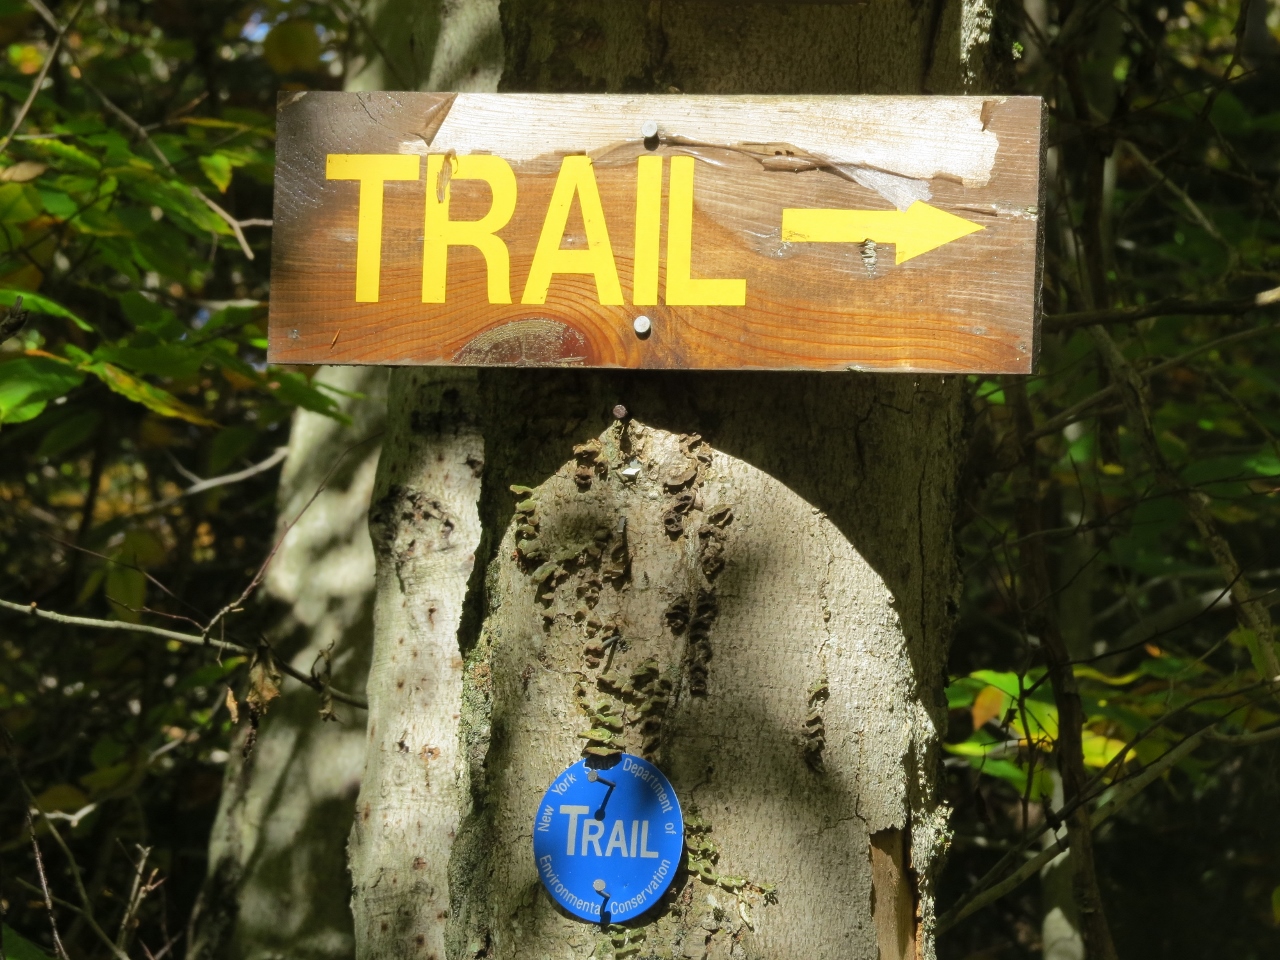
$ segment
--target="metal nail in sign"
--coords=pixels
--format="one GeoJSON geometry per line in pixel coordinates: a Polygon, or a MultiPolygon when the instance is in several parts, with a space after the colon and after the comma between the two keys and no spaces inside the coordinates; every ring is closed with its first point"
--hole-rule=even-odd
{"type": "Polygon", "coordinates": [[[539,876],[554,900],[575,917],[605,925],[633,919],[653,907],[672,883],[683,849],[683,820],[680,806],[670,782],[653,764],[626,753],[609,769],[589,767],[583,759],[562,772],[544,794],[534,823],[533,844],[539,876]]]}

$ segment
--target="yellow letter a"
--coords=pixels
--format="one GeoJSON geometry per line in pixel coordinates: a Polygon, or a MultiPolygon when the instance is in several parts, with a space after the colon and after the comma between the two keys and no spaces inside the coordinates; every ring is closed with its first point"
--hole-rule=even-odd
{"type": "Polygon", "coordinates": [[[360,184],[357,221],[355,302],[378,302],[383,218],[384,182],[391,180],[410,181],[419,179],[420,159],[417,155],[383,154],[329,154],[326,158],[326,178],[330,180],[358,180],[360,184]]]}
{"type": "Polygon", "coordinates": [[[560,171],[548,208],[522,298],[522,304],[545,304],[552,275],[556,273],[592,274],[595,279],[598,300],[601,304],[620,305],[624,301],[598,190],[590,159],[585,156],[568,156],[563,159],[560,171]],[[574,194],[578,196],[587,242],[587,250],[563,250],[561,246],[574,194]]]}
{"type": "Polygon", "coordinates": [[[495,233],[509,222],[516,206],[517,188],[515,176],[508,162],[497,156],[473,155],[450,157],[451,175],[441,191],[440,186],[445,155],[428,155],[423,260],[422,303],[444,303],[446,298],[446,281],[449,246],[473,246],[482,253],[486,261],[488,302],[492,304],[511,304],[509,254],[507,246],[495,233]],[[450,221],[449,214],[452,180],[477,179],[488,182],[492,196],[491,208],[481,219],[474,221],[450,221]]]}

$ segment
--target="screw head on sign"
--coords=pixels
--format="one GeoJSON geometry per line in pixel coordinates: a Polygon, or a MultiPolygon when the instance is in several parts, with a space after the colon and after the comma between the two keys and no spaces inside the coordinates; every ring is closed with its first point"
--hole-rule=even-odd
{"type": "Polygon", "coordinates": [[[653,120],[647,120],[642,126],[642,136],[646,139],[652,139],[658,135],[658,123],[653,120]]]}
{"type": "Polygon", "coordinates": [[[598,893],[604,893],[606,886],[604,879],[596,879],[593,883],[593,889],[598,893]]]}
{"type": "Polygon", "coordinates": [[[652,329],[652,324],[650,319],[644,315],[636,317],[633,321],[633,328],[637,336],[642,338],[648,336],[652,329]]]}

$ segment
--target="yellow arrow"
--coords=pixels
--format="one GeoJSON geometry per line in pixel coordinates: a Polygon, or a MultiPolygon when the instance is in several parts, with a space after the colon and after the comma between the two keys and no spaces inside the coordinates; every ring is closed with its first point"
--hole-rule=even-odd
{"type": "Polygon", "coordinates": [[[782,240],[786,242],[862,242],[867,240],[895,245],[895,263],[899,264],[948,243],[980,230],[985,227],[917,200],[904,211],[894,210],[886,211],[851,209],[783,209],[782,240]]]}

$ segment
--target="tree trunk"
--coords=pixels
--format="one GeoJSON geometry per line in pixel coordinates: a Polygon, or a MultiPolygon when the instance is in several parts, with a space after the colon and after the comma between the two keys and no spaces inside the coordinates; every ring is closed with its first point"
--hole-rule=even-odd
{"type": "MultiPolygon", "coordinates": [[[[288,683],[254,732],[244,718],[234,738],[219,810],[211,837],[209,872],[193,924],[189,956],[198,960],[246,959],[285,955],[310,960],[340,960],[354,955],[342,837],[349,831],[364,760],[364,713],[338,704],[336,723],[322,721],[315,691],[288,683]],[[246,757],[245,748],[251,735],[256,740],[246,757]]],[[[325,650],[331,652],[334,687],[359,693],[367,675],[372,636],[373,556],[365,520],[379,454],[377,441],[350,448],[380,433],[385,415],[386,372],[376,368],[326,368],[317,376],[338,388],[366,395],[366,400],[343,400],[350,426],[304,410],[295,417],[280,487],[280,527],[299,515],[340,456],[349,453],[324,490],[285,539],[264,581],[264,592],[273,609],[269,638],[281,657],[307,672],[325,650]]]]}
{"type": "MultiPolygon", "coordinates": [[[[933,879],[947,828],[935,795],[945,658],[957,586],[952,530],[964,413],[962,380],[954,377],[407,369],[392,373],[388,429],[370,521],[378,567],[368,757],[351,844],[357,953],[360,958],[638,956],[932,958],[933,879]],[[670,777],[701,843],[657,911],[610,932],[567,918],[539,886],[529,839],[538,798],[557,773],[580,756],[591,709],[603,698],[648,711],[624,733],[627,750],[651,757],[670,777]],[[648,659],[663,679],[640,696],[619,686],[648,659]]],[[[977,89],[991,74],[990,9],[980,4],[777,5],[633,0],[511,0],[503,5],[507,90],[790,93],[951,93],[977,89]]]]}
{"type": "MultiPolygon", "coordinates": [[[[191,927],[190,955],[199,960],[249,960],[286,955],[317,960],[345,960],[355,954],[350,883],[345,854],[365,759],[365,716],[339,705],[337,724],[323,721],[314,692],[289,685],[256,731],[256,745],[246,760],[242,754],[248,727],[239,732],[225,778],[223,796],[211,838],[209,873],[191,927]]],[[[373,559],[366,517],[381,445],[377,440],[355,449],[276,556],[263,588],[281,610],[271,638],[297,669],[308,670],[322,650],[333,650],[336,687],[358,693],[365,682],[372,645],[373,559]]],[[[502,67],[497,0],[379,0],[365,4],[356,36],[361,52],[350,68],[347,89],[493,90],[502,67]]],[[[322,368],[317,377],[342,389],[364,394],[366,399],[342,404],[355,423],[345,428],[328,418],[302,411],[295,417],[281,485],[281,523],[296,517],[338,457],[383,429],[386,410],[386,372],[371,368],[322,368]]]]}

